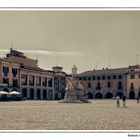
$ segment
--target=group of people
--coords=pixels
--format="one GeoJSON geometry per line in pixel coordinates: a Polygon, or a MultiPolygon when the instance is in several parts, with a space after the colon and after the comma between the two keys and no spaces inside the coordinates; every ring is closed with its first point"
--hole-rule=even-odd
{"type": "MultiPolygon", "coordinates": [[[[123,103],[123,107],[126,107],[126,102],[125,104],[126,100],[126,96],[127,95],[123,94],[122,99],[123,103]]],[[[116,99],[117,107],[120,107],[120,96],[118,95],[117,94],[116,99]]]]}
{"type": "MultiPolygon", "coordinates": [[[[122,97],[123,107],[126,107],[126,95],[124,93],[122,97]]],[[[116,97],[116,103],[117,107],[120,107],[120,96],[118,94],[116,97]]],[[[139,101],[140,97],[138,95],[137,99],[137,103],[139,103],[139,101]]]]}

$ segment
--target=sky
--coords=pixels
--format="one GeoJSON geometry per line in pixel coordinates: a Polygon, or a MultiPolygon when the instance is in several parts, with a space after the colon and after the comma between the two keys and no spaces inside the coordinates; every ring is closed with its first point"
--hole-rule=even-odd
{"type": "Polygon", "coordinates": [[[9,50],[11,46],[15,49],[23,52],[29,57],[39,60],[39,66],[45,69],[51,69],[54,65],[62,66],[64,71],[70,73],[73,65],[77,66],[79,73],[89,70],[107,68],[105,67],[112,68],[125,67],[129,65],[134,65],[140,62],[140,11],[0,11],[0,56],[3,57],[9,50]]]}

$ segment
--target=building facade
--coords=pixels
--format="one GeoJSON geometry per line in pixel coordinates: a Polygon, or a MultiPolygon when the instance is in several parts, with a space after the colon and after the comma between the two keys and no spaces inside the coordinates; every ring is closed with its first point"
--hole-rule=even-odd
{"type": "MultiPolygon", "coordinates": [[[[14,91],[20,91],[22,99],[37,100],[44,100],[59,99],[63,99],[65,95],[65,91],[67,80],[71,78],[71,75],[64,72],[62,67],[56,66],[53,67],[52,70],[46,70],[38,67],[38,60],[35,60],[26,56],[21,52],[11,49],[10,48],[10,53],[7,54],[5,58],[0,58],[0,91],[5,91],[9,92],[14,91]]],[[[108,68],[100,70],[96,70],[86,71],[82,73],[74,75],[79,79],[83,85],[85,90],[84,93],[88,98],[92,98],[99,99],[104,98],[109,99],[118,95],[122,97],[123,94],[126,94],[127,98],[134,99],[140,96],[140,65],[135,65],[133,66],[129,66],[124,68],[108,69],[108,68]]]]}
{"type": "Polygon", "coordinates": [[[24,99],[28,99],[32,100],[34,99],[41,100],[45,100],[54,99],[55,98],[54,91],[54,82],[53,73],[45,70],[43,70],[39,68],[28,67],[26,66],[27,67],[22,67],[20,70],[20,93],[22,93],[22,98],[24,99]]]}
{"type": "Polygon", "coordinates": [[[85,95],[87,95],[89,99],[90,98],[100,99],[103,98],[110,99],[108,98],[116,97],[118,94],[121,98],[123,94],[126,94],[127,98],[133,99],[140,95],[140,66],[138,65],[135,66],[131,66],[124,68],[108,69],[108,68],[100,70],[96,70],[88,71],[82,73],[77,76],[82,83],[85,89],[85,95]]]}
{"type": "Polygon", "coordinates": [[[14,50],[11,49],[9,54],[6,55],[6,58],[0,58],[0,90],[7,91],[7,92],[14,91],[18,91],[21,93],[21,97],[24,99],[30,99],[34,100],[35,99],[40,100],[55,99],[54,88],[54,76],[53,71],[45,70],[38,67],[38,61],[27,57],[21,52],[14,50]]]}
{"type": "Polygon", "coordinates": [[[20,65],[12,61],[7,60],[3,58],[0,58],[0,90],[2,90],[8,92],[15,91],[19,91],[19,71],[20,65]]]}
{"type": "Polygon", "coordinates": [[[129,66],[129,71],[127,73],[127,83],[126,81],[127,85],[127,97],[131,99],[137,98],[139,96],[140,98],[140,65],[135,65],[137,66],[129,66]]]}
{"type": "Polygon", "coordinates": [[[52,67],[54,74],[54,85],[55,99],[64,99],[65,94],[66,82],[67,74],[61,70],[63,70],[63,68],[58,66],[53,66],[55,67],[52,67]]]}

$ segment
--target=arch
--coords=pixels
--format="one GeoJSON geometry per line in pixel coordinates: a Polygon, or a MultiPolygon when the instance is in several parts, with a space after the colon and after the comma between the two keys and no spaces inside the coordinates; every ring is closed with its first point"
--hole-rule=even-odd
{"type": "Polygon", "coordinates": [[[114,95],[110,92],[107,92],[105,96],[106,99],[111,99],[113,96],[114,95]]]}
{"type": "Polygon", "coordinates": [[[9,90],[10,89],[6,88],[1,89],[6,92],[9,92],[9,90]]]}
{"type": "Polygon", "coordinates": [[[123,92],[119,92],[115,95],[118,96],[121,98],[122,98],[123,94],[123,92]]]}
{"type": "Polygon", "coordinates": [[[129,94],[129,98],[131,99],[135,99],[135,92],[134,91],[130,91],[129,94]]]}
{"type": "Polygon", "coordinates": [[[102,99],[103,98],[102,93],[98,92],[97,92],[95,96],[95,99],[102,99]]]}
{"type": "Polygon", "coordinates": [[[28,89],[24,88],[22,90],[22,96],[23,98],[27,98],[27,90],[28,89]]]}
{"type": "Polygon", "coordinates": [[[89,99],[93,99],[93,95],[90,91],[89,93],[88,91],[87,96],[89,99]]]}
{"type": "Polygon", "coordinates": [[[41,100],[41,90],[39,89],[37,89],[37,99],[40,100],[41,100]]]}
{"type": "Polygon", "coordinates": [[[48,93],[48,99],[52,99],[53,97],[53,91],[50,89],[48,93]]]}
{"type": "Polygon", "coordinates": [[[29,96],[31,97],[28,97],[32,100],[33,100],[35,96],[34,93],[34,89],[32,87],[30,90],[30,95],[29,96]]]}
{"type": "Polygon", "coordinates": [[[59,98],[58,97],[58,93],[55,94],[55,99],[58,100],[59,98]]]}
{"type": "Polygon", "coordinates": [[[45,88],[43,91],[43,100],[46,100],[47,98],[47,90],[45,88]]]}

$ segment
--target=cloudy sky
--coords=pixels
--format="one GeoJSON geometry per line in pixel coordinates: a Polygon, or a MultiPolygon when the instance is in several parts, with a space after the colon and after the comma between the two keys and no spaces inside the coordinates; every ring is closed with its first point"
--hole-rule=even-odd
{"type": "MultiPolygon", "coordinates": [[[[119,11],[63,11],[30,11],[26,12],[20,11],[10,11],[4,12],[0,11],[0,56],[2,57],[8,52],[13,42],[13,48],[22,51],[27,55],[31,57],[39,60],[39,66],[46,69],[51,69],[52,66],[57,65],[62,66],[66,72],[71,72],[71,67],[75,64],[78,68],[80,73],[87,70],[97,69],[101,69],[104,67],[108,67],[112,68],[119,67],[123,67],[137,63],[137,59],[136,55],[140,54],[140,11],[135,12],[133,11],[129,12],[119,11]]],[[[140,63],[140,56],[138,58],[140,63]]]]}

